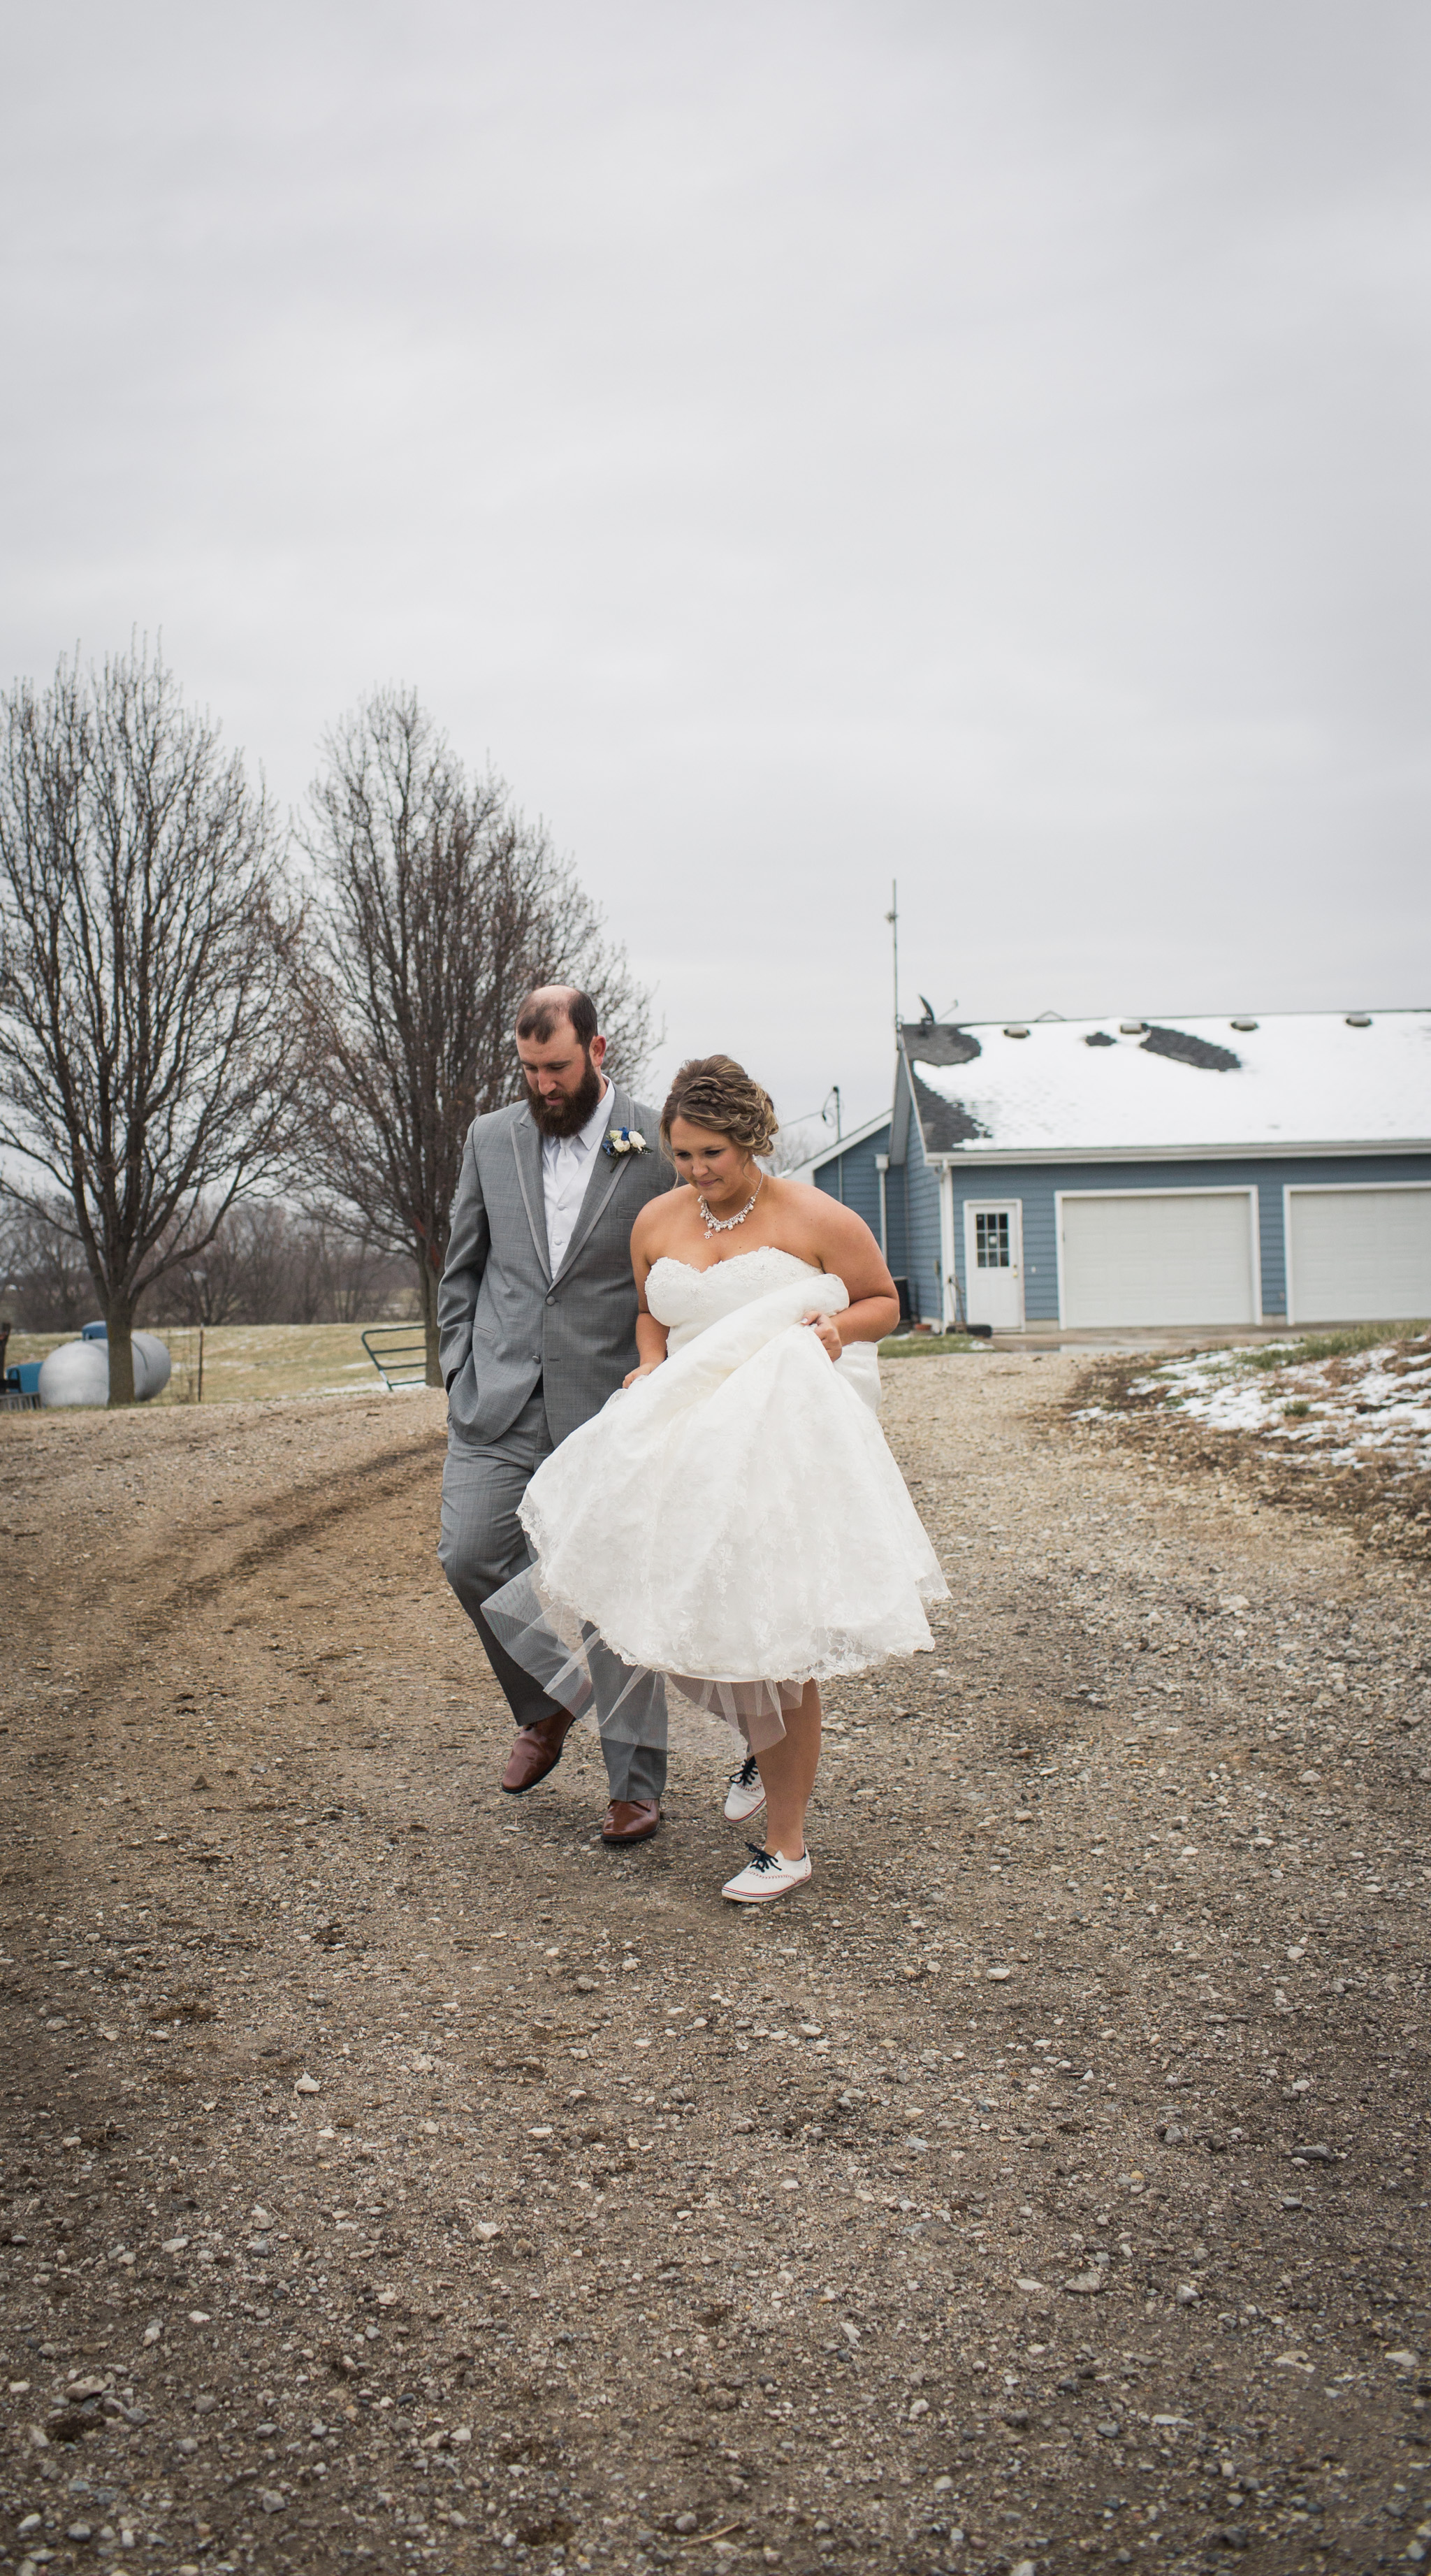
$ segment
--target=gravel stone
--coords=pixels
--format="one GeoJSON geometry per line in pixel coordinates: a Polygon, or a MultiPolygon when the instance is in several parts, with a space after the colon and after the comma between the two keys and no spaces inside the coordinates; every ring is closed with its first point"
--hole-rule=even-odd
{"type": "Polygon", "coordinates": [[[495,2555],[619,2576],[642,2565],[866,2563],[873,2576],[1126,2562],[1193,2571],[1241,2545],[1273,2576],[1303,2576],[1311,2545],[1354,2567],[1384,2555],[1388,2497],[1413,2530],[1427,2492],[1424,1953],[1424,1761],[1402,1719],[1425,1700],[1431,1625],[1410,1557],[1345,1512],[1282,1504],[1172,1421],[1152,1441],[1090,1405],[1085,1361],[994,1352],[886,1365],[887,1427],[954,1584],[931,1658],[830,1691],[809,1890],[752,1922],[721,1907],[729,1738],[678,1716],[664,1831],[626,1855],[596,1844],[605,1775],[587,1729],[516,1812],[496,1788],[510,1729],[432,1559],[443,1420],[432,1397],[0,1419],[11,1491],[43,1550],[47,1584],[7,1628],[0,2050],[6,2069],[0,2364],[27,2388],[6,2494],[12,2532],[46,2489],[90,2520],[167,2497],[173,2534],[211,2533],[204,2563],[253,2564],[261,2516],[279,2516],[295,2576],[357,2550],[480,2572],[495,2555]]]}

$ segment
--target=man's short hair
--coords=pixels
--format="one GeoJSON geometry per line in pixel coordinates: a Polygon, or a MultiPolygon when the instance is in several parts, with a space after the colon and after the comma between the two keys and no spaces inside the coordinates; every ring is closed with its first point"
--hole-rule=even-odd
{"type": "Polygon", "coordinates": [[[578,1043],[586,1052],[598,1033],[599,1023],[596,1007],[590,996],[575,987],[540,987],[529,993],[521,1006],[516,1019],[516,1036],[545,1045],[551,1041],[564,1020],[569,1022],[578,1043]]]}

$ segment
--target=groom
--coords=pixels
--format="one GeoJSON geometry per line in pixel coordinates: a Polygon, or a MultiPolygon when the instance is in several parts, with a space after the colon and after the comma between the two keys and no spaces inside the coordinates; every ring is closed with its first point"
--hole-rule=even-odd
{"type": "MultiPolygon", "coordinates": [[[[675,1179],[657,1149],[658,1116],[605,1079],[605,1043],[591,998],[570,986],[547,986],[529,993],[518,1014],[515,1034],[525,1093],[516,1105],[476,1118],[466,1140],[438,1306],[441,1363],[449,1400],[449,1443],[443,1483],[440,1560],[448,1581],[477,1630],[519,1729],[500,1785],[513,1795],[526,1791],[555,1768],[573,1718],[504,1650],[480,1606],[530,1561],[517,1510],[536,1467],[567,1434],[596,1413],[637,1361],[630,1234],[639,1211],[675,1179]]],[[[619,1730],[602,1731],[610,1794],[601,1839],[616,1846],[639,1842],[656,1832],[666,1774],[666,1711],[661,1681],[649,1677],[625,1694],[619,1730]]],[[[598,1644],[588,1652],[599,1718],[622,1695],[629,1670],[598,1644]]]]}

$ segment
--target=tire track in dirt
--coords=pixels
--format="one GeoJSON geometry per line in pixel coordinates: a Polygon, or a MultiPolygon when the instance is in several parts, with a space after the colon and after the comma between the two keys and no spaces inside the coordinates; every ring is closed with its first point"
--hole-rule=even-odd
{"type": "Polygon", "coordinates": [[[414,1455],[382,1456],[363,1461],[350,1471],[351,1485],[339,1495],[319,1479],[297,1489],[270,1518],[270,1525],[257,1540],[247,1534],[251,1525],[235,1522],[235,1535],[243,1534],[243,1544],[221,1563],[190,1571],[168,1598],[145,1607],[143,1634],[151,1636],[180,1617],[217,1605],[224,1594],[276,1571],[295,1551],[334,1536],[347,1541],[358,1517],[382,1504],[416,1495],[430,1511],[433,1484],[440,1474],[445,1443],[435,1439],[414,1455]]]}

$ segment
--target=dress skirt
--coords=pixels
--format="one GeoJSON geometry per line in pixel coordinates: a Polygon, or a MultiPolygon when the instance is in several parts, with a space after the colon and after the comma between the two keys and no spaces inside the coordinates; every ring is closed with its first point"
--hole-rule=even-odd
{"type": "MultiPolygon", "coordinates": [[[[658,1672],[697,1705],[725,1716],[757,1751],[784,1734],[783,1715],[810,1681],[830,1681],[934,1646],[925,1605],[948,1597],[940,1566],[856,1372],[835,1366],[801,1319],[812,1311],[838,1312],[849,1302],[842,1281],[810,1270],[725,1314],[570,1435],[536,1471],[520,1509],[533,1565],[482,1605],[501,1642],[563,1706],[580,1711],[593,1699],[583,1642],[596,1635],[632,1672],[658,1672]]],[[[619,1703],[601,1722],[619,1725],[619,1703]]]]}

